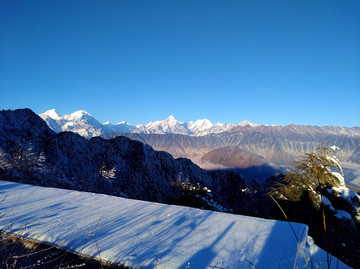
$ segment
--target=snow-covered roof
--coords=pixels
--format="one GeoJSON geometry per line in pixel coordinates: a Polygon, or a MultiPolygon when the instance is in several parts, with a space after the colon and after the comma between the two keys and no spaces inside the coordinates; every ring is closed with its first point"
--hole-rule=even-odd
{"type": "MultiPolygon", "coordinates": [[[[0,181],[0,193],[3,198],[0,207],[1,212],[0,229],[15,233],[23,233],[27,238],[43,241],[71,251],[98,258],[100,249],[101,259],[138,268],[188,268],[207,268],[211,265],[215,268],[254,268],[253,264],[258,268],[292,268],[295,261],[298,268],[306,267],[306,263],[288,223],[284,222],[196,209],[127,199],[99,194],[34,186],[4,181],[0,181]]],[[[326,253],[315,245],[311,238],[307,236],[307,225],[292,223],[311,268],[326,266],[326,253]]],[[[332,258],[332,268],[336,268],[336,259],[332,258]]],[[[338,268],[349,268],[340,262],[338,268]]]]}

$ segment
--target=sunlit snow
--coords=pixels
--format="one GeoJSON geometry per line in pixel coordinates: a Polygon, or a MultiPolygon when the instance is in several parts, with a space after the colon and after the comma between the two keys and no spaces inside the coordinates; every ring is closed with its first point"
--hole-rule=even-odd
{"type": "MultiPolygon", "coordinates": [[[[144,268],[186,268],[190,263],[190,268],[206,268],[213,266],[224,268],[254,268],[253,264],[260,268],[291,268],[296,261],[298,268],[307,267],[306,260],[312,268],[326,266],[326,253],[315,245],[307,233],[307,225],[291,223],[306,257],[298,249],[298,245],[292,232],[289,223],[278,221],[215,212],[190,208],[127,199],[99,194],[34,186],[4,181],[0,181],[1,209],[0,228],[9,232],[23,234],[27,237],[61,247],[68,250],[101,259],[128,266],[144,268]]],[[[336,268],[336,259],[332,258],[332,268],[336,268]]],[[[349,268],[340,262],[338,268],[349,268]]]]}
{"type": "Polygon", "coordinates": [[[91,114],[83,110],[79,110],[70,114],[62,116],[65,118],[63,119],[70,120],[77,120],[81,118],[85,115],[87,115],[91,116],[91,114]]]}
{"type": "Polygon", "coordinates": [[[54,109],[50,109],[52,110],[49,110],[42,114],[42,115],[47,116],[51,118],[56,120],[60,118],[60,116],[58,112],[54,109]]]}
{"type": "Polygon", "coordinates": [[[340,187],[332,187],[332,190],[336,192],[338,196],[342,197],[345,200],[350,200],[357,195],[354,191],[350,190],[350,189],[343,186],[338,186],[340,187]]]}

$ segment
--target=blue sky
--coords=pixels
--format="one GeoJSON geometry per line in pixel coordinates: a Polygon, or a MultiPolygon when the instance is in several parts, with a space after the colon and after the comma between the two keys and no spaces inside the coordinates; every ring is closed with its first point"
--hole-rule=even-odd
{"type": "Polygon", "coordinates": [[[163,119],[171,114],[181,121],[188,121],[205,118],[215,122],[230,122],[235,123],[245,120],[261,124],[277,124],[286,125],[292,123],[306,125],[360,126],[360,0],[278,1],[274,0],[224,1],[138,1],[134,0],[98,1],[8,1],[0,0],[0,109],[30,108],[38,114],[55,107],[60,114],[66,114],[81,109],[88,111],[100,121],[118,122],[125,120],[132,124],[139,124],[163,119]]]}

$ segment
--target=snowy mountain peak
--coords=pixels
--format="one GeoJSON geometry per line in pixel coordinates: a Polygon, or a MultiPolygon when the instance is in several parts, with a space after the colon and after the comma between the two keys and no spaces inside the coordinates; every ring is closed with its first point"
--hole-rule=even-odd
{"type": "Polygon", "coordinates": [[[244,126],[249,125],[253,127],[256,126],[258,126],[258,124],[256,124],[252,123],[247,120],[245,120],[236,125],[240,126],[244,126]]]}
{"type": "Polygon", "coordinates": [[[193,131],[202,131],[211,128],[213,125],[209,120],[205,119],[200,119],[193,123],[194,122],[190,122],[189,125],[189,129],[193,131]]]}
{"type": "Polygon", "coordinates": [[[109,121],[106,122],[102,124],[105,126],[111,126],[112,127],[118,125],[129,125],[126,121],[122,121],[118,123],[114,124],[113,124],[109,121]]]}
{"type": "Polygon", "coordinates": [[[92,116],[92,115],[86,111],[82,110],[79,110],[70,114],[69,115],[69,119],[79,119],[83,117],[85,115],[93,117],[92,116]]]}
{"type": "Polygon", "coordinates": [[[173,115],[171,115],[165,120],[174,121],[175,119],[173,115]]]}
{"type": "Polygon", "coordinates": [[[178,123],[180,123],[173,117],[175,116],[170,115],[168,118],[163,121],[164,123],[170,125],[174,125],[178,123]]]}
{"type": "Polygon", "coordinates": [[[51,118],[56,120],[60,118],[60,114],[54,109],[50,109],[52,110],[49,110],[42,114],[41,115],[47,116],[51,118]]]}
{"type": "Polygon", "coordinates": [[[55,109],[51,109],[40,115],[41,118],[46,121],[50,128],[57,132],[66,131],[73,131],[78,133],[87,137],[97,136],[106,133],[116,132],[121,133],[171,134],[179,134],[197,136],[202,136],[210,134],[226,132],[236,127],[240,127],[250,125],[251,127],[260,126],[257,124],[253,124],[246,120],[237,124],[227,123],[219,123],[213,124],[209,119],[198,119],[197,121],[183,122],[178,121],[172,114],[165,119],[135,126],[129,125],[126,121],[122,121],[116,124],[112,124],[111,122],[100,123],[89,113],[83,110],[79,110],[75,112],[61,116],[57,113],[55,109]]]}
{"type": "Polygon", "coordinates": [[[169,133],[184,134],[186,135],[191,133],[191,131],[187,128],[187,124],[180,122],[173,117],[175,116],[170,115],[169,117],[164,120],[160,121],[151,122],[147,124],[139,125],[136,126],[136,130],[132,132],[139,133],[153,133],[164,134],[169,133]]]}

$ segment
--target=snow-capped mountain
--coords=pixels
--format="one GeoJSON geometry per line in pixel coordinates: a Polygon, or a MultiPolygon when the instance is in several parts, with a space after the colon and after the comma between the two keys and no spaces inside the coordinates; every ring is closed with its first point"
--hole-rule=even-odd
{"type": "Polygon", "coordinates": [[[40,115],[43,115],[44,118],[46,116],[52,119],[57,120],[61,118],[60,114],[54,109],[50,109],[52,110],[49,110],[42,114],[40,115]]]}
{"type": "Polygon", "coordinates": [[[133,131],[136,133],[140,133],[153,134],[151,133],[159,134],[163,134],[172,133],[188,135],[192,133],[190,131],[188,128],[187,124],[179,121],[175,119],[171,114],[166,120],[160,121],[151,122],[147,124],[140,125],[136,125],[137,129],[133,131]]]}
{"type": "Polygon", "coordinates": [[[250,126],[258,126],[258,124],[253,124],[248,121],[244,121],[240,123],[236,124],[228,123],[225,124],[221,123],[212,124],[208,119],[200,119],[194,122],[192,120],[188,123],[181,122],[177,120],[171,115],[166,119],[162,121],[157,121],[146,124],[136,126],[137,128],[132,131],[133,133],[152,134],[179,134],[195,136],[204,136],[210,134],[220,133],[228,131],[236,127],[249,125],[250,126]]]}
{"type": "Polygon", "coordinates": [[[192,121],[188,123],[188,128],[194,133],[198,133],[202,132],[206,130],[210,130],[209,129],[214,126],[213,125],[209,120],[205,119],[200,119],[194,122],[192,121]]]}
{"type": "Polygon", "coordinates": [[[98,121],[89,113],[83,110],[80,110],[70,114],[66,114],[62,116],[54,109],[46,111],[45,113],[39,115],[53,130],[57,132],[64,131],[70,131],[75,132],[85,137],[89,137],[98,136],[104,133],[102,130],[104,126],[98,121]]]}
{"type": "Polygon", "coordinates": [[[125,122],[121,122],[117,124],[112,124],[108,122],[103,124],[98,121],[89,113],[83,110],[76,111],[70,114],[66,114],[62,116],[54,109],[51,109],[42,114],[39,115],[48,125],[51,129],[58,133],[64,131],[69,131],[77,133],[83,136],[88,138],[102,135],[102,134],[115,132],[116,133],[129,133],[133,131],[136,127],[132,126],[125,122]]]}
{"type": "Polygon", "coordinates": [[[192,120],[188,123],[178,121],[172,115],[164,120],[152,122],[145,124],[135,126],[129,125],[125,120],[115,125],[108,122],[102,124],[98,121],[89,113],[83,110],[80,110],[70,114],[66,114],[62,116],[54,109],[51,109],[42,114],[38,115],[46,122],[50,128],[56,132],[67,131],[75,132],[83,136],[88,138],[110,133],[130,133],[153,134],[178,134],[196,136],[201,136],[229,131],[233,128],[247,125],[252,126],[256,126],[258,125],[245,121],[237,124],[227,123],[226,124],[220,123],[212,124],[208,119],[201,119],[194,122],[192,120]]]}
{"type": "Polygon", "coordinates": [[[106,133],[131,133],[134,129],[135,131],[136,127],[128,124],[126,121],[122,121],[116,124],[113,124],[109,122],[107,122],[103,124],[105,128],[104,129],[103,131],[106,133]]]}
{"type": "Polygon", "coordinates": [[[229,131],[234,128],[237,127],[246,126],[248,125],[252,127],[258,126],[258,124],[250,123],[250,122],[246,120],[242,122],[236,124],[230,123],[225,123],[227,124],[220,123],[212,124],[209,120],[205,119],[201,119],[203,120],[198,120],[195,122],[189,122],[189,124],[188,125],[194,136],[204,136],[210,134],[215,134],[229,131]]]}
{"type": "Polygon", "coordinates": [[[194,122],[192,120],[188,123],[181,122],[177,120],[171,115],[166,119],[162,121],[157,121],[146,124],[136,126],[137,129],[133,129],[132,133],[153,134],[179,134],[195,136],[204,136],[210,134],[220,133],[229,131],[235,127],[244,126],[248,125],[253,127],[259,124],[250,123],[249,121],[244,121],[240,123],[236,124],[228,123],[225,124],[221,123],[212,124],[208,119],[200,119],[194,122]]]}
{"type": "Polygon", "coordinates": [[[166,151],[176,158],[188,158],[204,168],[224,167],[250,167],[265,163],[289,164],[302,153],[312,151],[323,142],[341,147],[343,151],[342,156],[344,160],[359,163],[359,145],[360,127],[351,128],[326,126],[325,127],[292,125],[284,126],[268,126],[255,124],[245,121],[236,124],[230,123],[212,123],[206,119],[202,119],[186,123],[176,120],[173,115],[164,120],[133,126],[124,121],[117,124],[106,123],[102,124],[87,112],[82,110],[62,116],[53,109],[40,115],[54,132],[69,131],[75,132],[87,138],[99,136],[106,138],[115,137],[119,135],[125,136],[148,144],[156,150],[166,151]],[[234,153],[233,148],[238,149],[234,153]],[[166,136],[161,134],[172,134],[166,136]],[[217,157],[221,155],[221,160],[217,157]]]}

